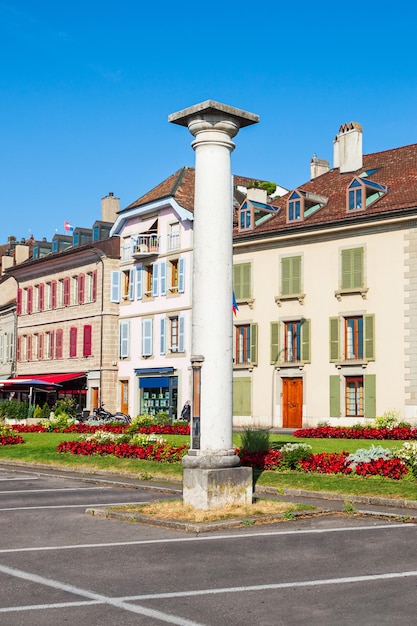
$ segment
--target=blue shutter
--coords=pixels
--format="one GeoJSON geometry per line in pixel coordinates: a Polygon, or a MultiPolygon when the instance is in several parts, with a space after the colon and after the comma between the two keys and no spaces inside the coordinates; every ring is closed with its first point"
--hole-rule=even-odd
{"type": "Polygon", "coordinates": [[[152,319],[142,319],[142,356],[152,356],[152,347],[153,342],[152,331],[152,319]]]}
{"type": "Polygon", "coordinates": [[[136,299],[138,300],[142,299],[143,295],[142,288],[143,290],[142,283],[142,265],[138,265],[136,268],[136,299]]]}
{"type": "Polygon", "coordinates": [[[131,268],[129,271],[129,295],[128,293],[129,300],[133,300],[134,298],[134,268],[131,268]]]}
{"type": "Polygon", "coordinates": [[[185,285],[185,273],[184,275],[185,269],[185,259],[180,257],[179,261],[179,265],[178,286],[178,292],[180,293],[184,293],[185,285]]]}
{"type": "Polygon", "coordinates": [[[120,272],[118,271],[112,271],[111,274],[111,302],[119,302],[120,300],[120,272]]]}
{"type": "Polygon", "coordinates": [[[119,354],[120,358],[125,358],[129,356],[130,350],[130,321],[120,321],[119,328],[119,354]]]}
{"type": "Polygon", "coordinates": [[[164,316],[160,320],[160,354],[162,355],[166,353],[166,320],[164,316]]]}
{"type": "Polygon", "coordinates": [[[178,352],[184,352],[185,350],[185,317],[182,315],[178,317],[178,352]]]}
{"type": "Polygon", "coordinates": [[[153,266],[152,285],[152,296],[158,296],[158,273],[159,265],[155,263],[153,266]]]}
{"type": "Polygon", "coordinates": [[[166,262],[165,261],[160,263],[160,295],[166,295],[166,262]]]}

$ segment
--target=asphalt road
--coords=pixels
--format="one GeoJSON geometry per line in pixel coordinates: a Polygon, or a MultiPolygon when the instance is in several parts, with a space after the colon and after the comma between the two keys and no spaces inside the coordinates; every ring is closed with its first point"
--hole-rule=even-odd
{"type": "Polygon", "coordinates": [[[415,524],[368,517],[333,515],[193,535],[152,526],[93,517],[84,513],[86,508],[121,502],[141,502],[173,496],[166,493],[76,480],[75,476],[57,477],[0,468],[0,624],[6,626],[52,626],[62,625],[117,626],[170,624],[182,626],[337,626],[415,625],[417,621],[417,548],[415,524]]]}

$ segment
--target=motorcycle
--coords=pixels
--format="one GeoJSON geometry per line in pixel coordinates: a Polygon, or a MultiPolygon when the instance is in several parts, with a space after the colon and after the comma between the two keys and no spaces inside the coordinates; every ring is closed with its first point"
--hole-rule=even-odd
{"type": "Polygon", "coordinates": [[[131,420],[130,416],[121,412],[115,412],[114,414],[104,409],[104,405],[102,404],[93,410],[94,419],[98,420],[104,423],[116,422],[120,422],[124,424],[130,424],[131,420]]]}

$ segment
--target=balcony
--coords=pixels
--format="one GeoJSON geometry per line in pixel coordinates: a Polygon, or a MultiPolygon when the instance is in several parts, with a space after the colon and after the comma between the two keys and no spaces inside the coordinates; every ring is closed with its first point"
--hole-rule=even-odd
{"type": "Polygon", "coordinates": [[[147,257],[159,254],[160,236],[154,233],[152,234],[144,234],[133,236],[131,238],[131,256],[136,259],[147,257]]]}

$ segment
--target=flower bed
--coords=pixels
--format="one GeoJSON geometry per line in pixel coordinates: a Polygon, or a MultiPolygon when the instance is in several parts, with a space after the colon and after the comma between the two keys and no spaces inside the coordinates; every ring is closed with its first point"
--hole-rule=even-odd
{"type": "Polygon", "coordinates": [[[293,437],[304,438],[327,438],[350,439],[390,440],[410,440],[417,439],[417,428],[411,427],[375,428],[359,428],[339,427],[325,426],[323,427],[299,429],[293,432],[293,437]]]}
{"type": "Polygon", "coordinates": [[[89,456],[96,455],[112,455],[123,458],[132,458],[162,462],[172,463],[179,462],[186,453],[188,449],[187,445],[177,446],[171,446],[166,443],[162,443],[158,441],[145,444],[146,445],[137,445],[126,442],[109,441],[105,442],[98,441],[92,438],[80,441],[69,441],[61,442],[57,447],[57,451],[61,453],[69,453],[77,455],[85,455],[89,456]]]}
{"type": "MultiPolygon", "coordinates": [[[[94,433],[98,430],[103,430],[115,433],[123,433],[129,431],[129,426],[125,425],[121,426],[117,426],[109,424],[92,425],[80,423],[77,423],[63,429],[57,428],[50,431],[42,424],[34,424],[30,425],[22,424],[17,424],[13,425],[13,429],[19,433],[52,432],[77,433],[94,433]]],[[[137,432],[148,434],[154,433],[158,434],[189,435],[190,431],[189,425],[170,425],[161,425],[143,426],[138,428],[137,432]]]]}
{"type": "Polygon", "coordinates": [[[24,443],[24,441],[22,437],[18,435],[0,435],[0,446],[9,445],[19,444],[24,443]]]}

